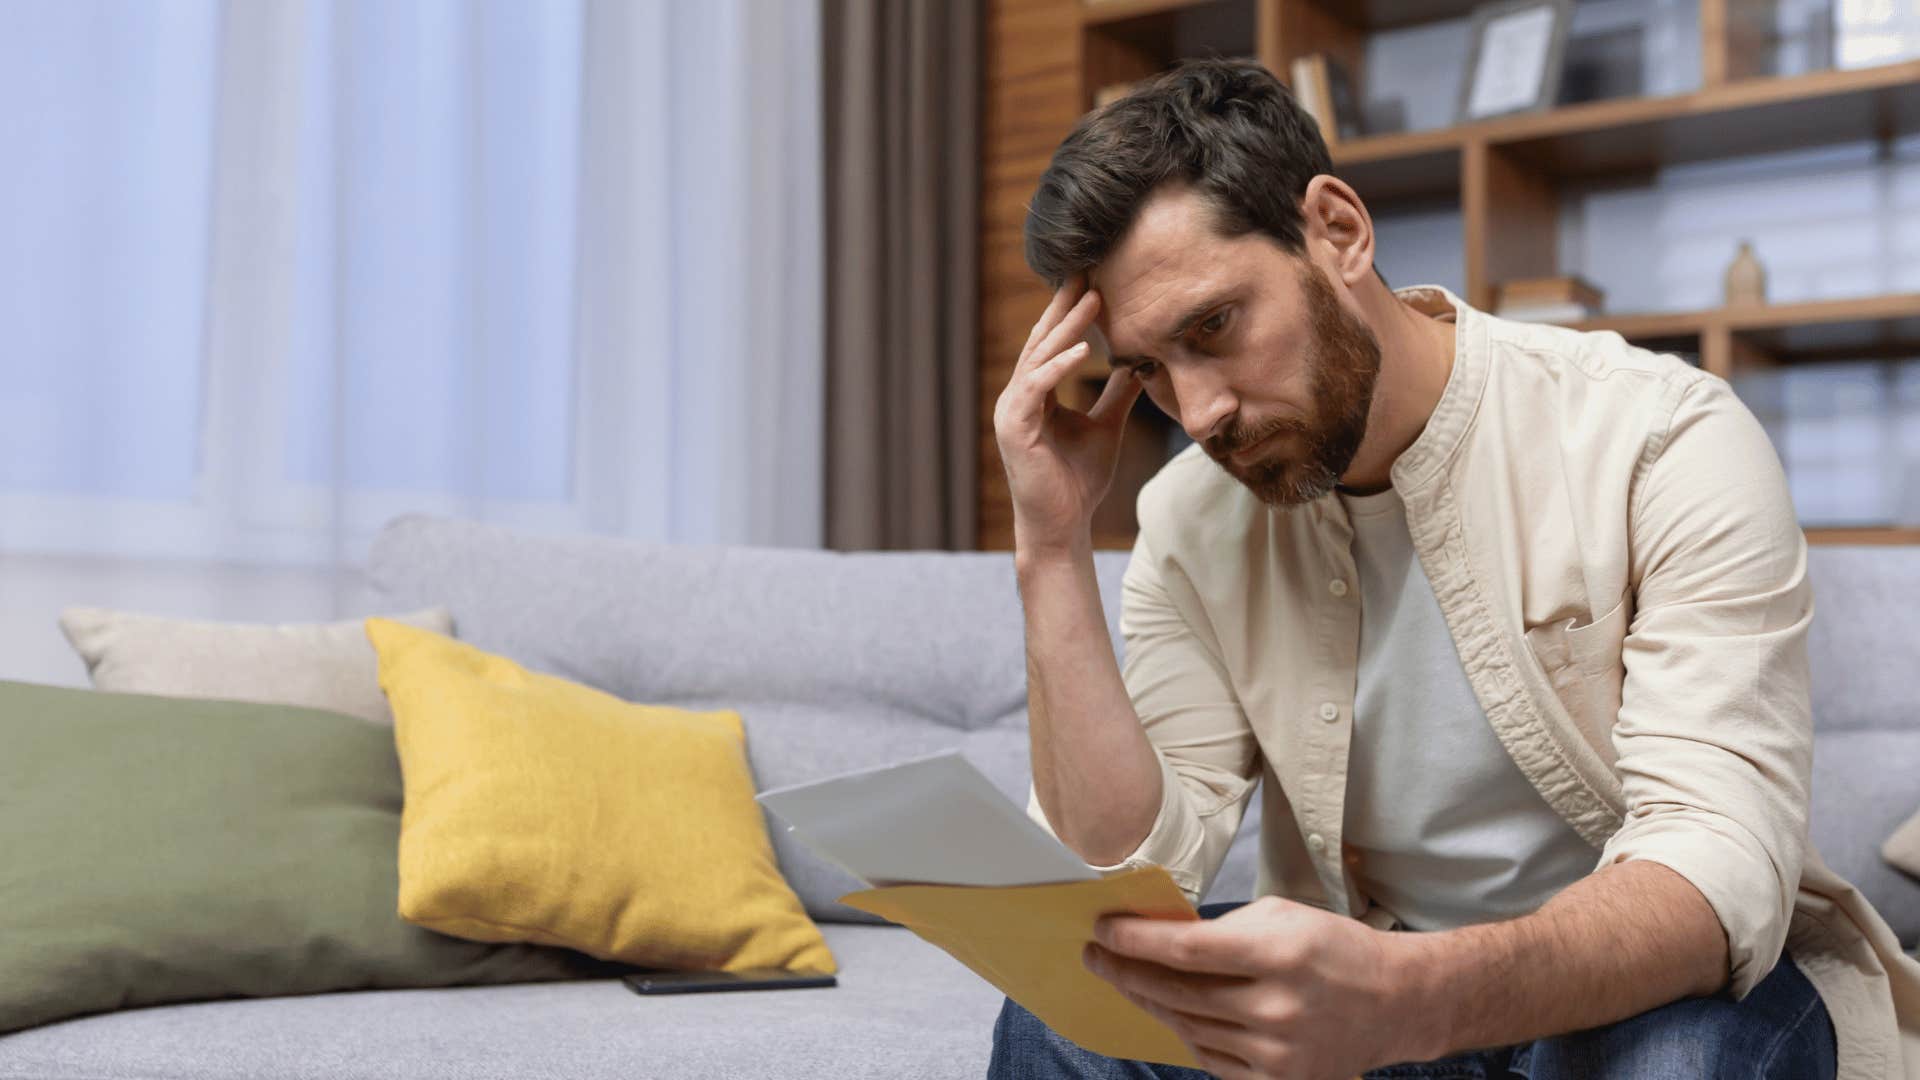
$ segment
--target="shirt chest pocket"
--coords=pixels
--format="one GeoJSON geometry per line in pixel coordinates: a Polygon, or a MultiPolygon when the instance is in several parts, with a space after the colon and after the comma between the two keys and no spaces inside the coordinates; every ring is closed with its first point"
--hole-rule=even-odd
{"type": "Polygon", "coordinates": [[[1634,610],[1630,591],[1622,595],[1607,611],[1584,625],[1574,626],[1574,618],[1526,629],[1525,636],[1560,701],[1577,724],[1588,733],[1590,742],[1599,747],[1611,747],[1610,733],[1620,707],[1623,681],[1622,646],[1634,610]]]}

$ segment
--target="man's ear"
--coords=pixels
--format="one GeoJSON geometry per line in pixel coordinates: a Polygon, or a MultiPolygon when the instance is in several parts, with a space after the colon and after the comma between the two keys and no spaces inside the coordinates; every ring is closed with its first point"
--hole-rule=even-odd
{"type": "Polygon", "coordinates": [[[1356,192],[1343,181],[1329,174],[1318,174],[1310,182],[1301,202],[1308,249],[1330,262],[1330,269],[1351,289],[1373,272],[1373,227],[1369,213],[1356,192]]]}

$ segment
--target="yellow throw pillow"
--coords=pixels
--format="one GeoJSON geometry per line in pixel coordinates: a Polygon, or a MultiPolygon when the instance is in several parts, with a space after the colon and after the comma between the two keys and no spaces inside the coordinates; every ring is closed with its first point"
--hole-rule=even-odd
{"type": "Polygon", "coordinates": [[[778,869],[747,763],[743,722],[736,712],[701,712],[634,704],[579,684],[541,674],[444,636],[376,617],[365,622],[392,710],[404,784],[399,855],[399,914],[409,922],[468,940],[556,945],[636,966],[736,970],[763,966],[829,974],[837,968],[825,941],[778,869]]]}

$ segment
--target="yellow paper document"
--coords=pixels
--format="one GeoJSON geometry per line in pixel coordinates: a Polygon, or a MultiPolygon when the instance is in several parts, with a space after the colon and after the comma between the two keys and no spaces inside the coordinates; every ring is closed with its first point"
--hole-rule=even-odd
{"type": "Polygon", "coordinates": [[[1081,955],[1099,917],[1110,913],[1196,921],[1199,915],[1162,867],[1148,866],[1094,880],[1019,886],[898,885],[849,893],[840,902],[903,925],[954,956],[1063,1036],[1086,1049],[1112,1057],[1196,1068],[1200,1065],[1170,1028],[1131,1002],[1114,987],[1085,968],[1081,955]]]}

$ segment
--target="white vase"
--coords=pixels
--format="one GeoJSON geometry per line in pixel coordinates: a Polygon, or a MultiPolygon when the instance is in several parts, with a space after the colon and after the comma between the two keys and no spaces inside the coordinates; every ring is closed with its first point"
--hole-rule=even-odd
{"type": "Polygon", "coordinates": [[[1760,305],[1765,303],[1765,272],[1753,251],[1750,242],[1742,239],[1735,257],[1726,272],[1724,282],[1724,302],[1728,307],[1760,305]]]}

